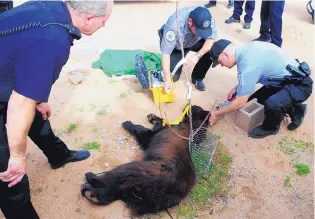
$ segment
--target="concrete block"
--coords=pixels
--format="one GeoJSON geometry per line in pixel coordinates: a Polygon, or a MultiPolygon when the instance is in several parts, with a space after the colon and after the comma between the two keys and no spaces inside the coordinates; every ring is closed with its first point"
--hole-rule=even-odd
{"type": "Polygon", "coordinates": [[[256,98],[254,98],[254,99],[250,101],[242,108],[236,113],[236,125],[246,132],[250,131],[250,130],[263,122],[264,118],[264,106],[258,103],[256,98]]]}

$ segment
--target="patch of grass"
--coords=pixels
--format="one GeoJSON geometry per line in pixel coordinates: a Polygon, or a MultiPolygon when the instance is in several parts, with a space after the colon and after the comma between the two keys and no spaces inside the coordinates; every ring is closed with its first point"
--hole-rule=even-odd
{"type": "Polygon", "coordinates": [[[202,210],[209,209],[212,204],[214,199],[218,197],[223,197],[227,195],[229,190],[228,186],[228,182],[227,175],[229,171],[232,158],[228,152],[227,148],[219,141],[216,151],[214,155],[213,162],[209,170],[200,177],[191,192],[188,196],[177,208],[177,214],[191,218],[195,218],[197,210],[202,210]]]}
{"type": "Polygon", "coordinates": [[[110,83],[108,84],[113,84],[118,82],[119,81],[110,79],[108,82],[110,83]]]}
{"type": "Polygon", "coordinates": [[[295,166],[297,170],[297,174],[300,176],[303,176],[308,174],[309,172],[310,174],[310,169],[308,165],[304,164],[296,164],[295,166]]]}
{"type": "Polygon", "coordinates": [[[290,181],[290,177],[288,176],[286,176],[286,179],[284,181],[284,185],[290,187],[291,187],[290,181]]]}
{"type": "Polygon", "coordinates": [[[191,154],[194,166],[195,169],[197,173],[201,173],[208,166],[209,160],[209,156],[208,152],[204,151],[205,150],[196,149],[192,149],[191,154]]]}
{"type": "Polygon", "coordinates": [[[99,111],[98,109],[97,115],[106,115],[111,111],[107,108],[109,107],[102,107],[99,111]]]}
{"type": "Polygon", "coordinates": [[[189,209],[186,207],[178,207],[177,210],[177,214],[182,217],[186,216],[186,218],[192,219],[196,217],[196,212],[193,210],[189,209]]]}
{"type": "Polygon", "coordinates": [[[216,135],[218,136],[218,140],[221,140],[223,138],[223,134],[218,134],[220,135],[216,135]]]}
{"type": "Polygon", "coordinates": [[[95,134],[98,130],[98,128],[93,128],[92,132],[93,131],[95,134]]]}
{"type": "Polygon", "coordinates": [[[312,145],[312,143],[310,142],[305,142],[301,140],[297,140],[293,138],[283,137],[278,143],[281,150],[285,153],[289,155],[291,155],[297,152],[297,151],[306,149],[311,147],[312,145]]]}
{"type": "Polygon", "coordinates": [[[77,130],[78,124],[70,124],[67,129],[67,132],[70,133],[71,133],[77,130]]]}
{"type": "Polygon", "coordinates": [[[97,142],[90,142],[88,143],[87,143],[83,145],[83,149],[90,150],[95,149],[99,149],[101,145],[97,142]]]}
{"type": "Polygon", "coordinates": [[[135,93],[144,93],[144,89],[139,89],[135,91],[137,92],[135,93]]]}
{"type": "Polygon", "coordinates": [[[79,109],[80,112],[84,112],[84,106],[81,106],[79,109]]]}
{"type": "Polygon", "coordinates": [[[122,98],[122,99],[127,97],[127,93],[125,92],[124,92],[120,94],[120,98],[122,98]]]}

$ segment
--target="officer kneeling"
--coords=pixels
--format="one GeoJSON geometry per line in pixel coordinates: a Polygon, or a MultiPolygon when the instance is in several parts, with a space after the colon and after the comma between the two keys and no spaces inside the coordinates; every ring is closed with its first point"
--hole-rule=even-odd
{"type": "MultiPolygon", "coordinates": [[[[209,56],[209,52],[214,41],[217,37],[217,33],[214,19],[207,8],[192,6],[190,7],[185,7],[179,10],[178,11],[178,16],[181,36],[183,44],[185,57],[189,51],[194,51],[198,53],[189,58],[185,64],[188,68],[194,66],[192,74],[192,82],[198,90],[203,91],[205,90],[205,86],[203,80],[212,63],[209,56]]],[[[160,39],[160,44],[162,55],[162,67],[165,78],[164,88],[167,92],[171,87],[171,72],[182,58],[180,39],[178,32],[176,14],[175,12],[171,16],[158,32],[160,39]]],[[[173,82],[177,81],[180,77],[182,68],[180,66],[173,76],[173,82]]]]}
{"type": "Polygon", "coordinates": [[[249,132],[249,136],[253,138],[263,138],[269,135],[277,134],[280,128],[280,124],[286,114],[290,115],[291,121],[287,128],[290,130],[295,130],[300,126],[306,113],[306,104],[301,104],[308,99],[312,92],[312,87],[313,81],[309,76],[311,72],[307,64],[304,62],[300,64],[297,60],[287,55],[278,47],[270,43],[254,41],[238,47],[227,40],[223,39],[214,43],[210,53],[213,60],[213,68],[218,64],[226,67],[231,68],[237,65],[238,75],[238,85],[232,89],[228,95],[228,100],[231,100],[228,106],[213,113],[209,119],[211,123],[216,123],[218,116],[238,110],[253,98],[257,98],[259,103],[264,105],[265,109],[265,117],[262,125],[259,125],[249,132]],[[255,90],[256,82],[265,85],[250,96],[249,95],[255,90]]]}

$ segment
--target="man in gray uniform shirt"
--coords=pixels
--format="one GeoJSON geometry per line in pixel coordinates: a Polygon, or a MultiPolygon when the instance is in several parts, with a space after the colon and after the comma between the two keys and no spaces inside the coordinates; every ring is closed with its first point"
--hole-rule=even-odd
{"type": "Polygon", "coordinates": [[[211,113],[210,123],[215,123],[219,116],[238,110],[253,98],[257,98],[259,103],[264,105],[265,113],[263,124],[256,127],[248,133],[251,138],[263,138],[269,135],[276,134],[279,132],[281,122],[286,114],[290,115],[291,123],[286,127],[290,130],[295,130],[301,125],[306,113],[307,105],[302,103],[308,99],[312,92],[312,86],[313,82],[309,75],[311,74],[308,64],[304,62],[301,63],[293,57],[286,54],[278,47],[273,44],[265,42],[253,41],[241,46],[235,46],[230,41],[222,39],[214,43],[210,53],[213,63],[212,68],[218,64],[230,68],[237,66],[238,76],[238,84],[229,93],[227,99],[231,101],[227,107],[211,113]],[[255,92],[255,87],[258,82],[265,85],[255,92]]]}
{"type": "MultiPolygon", "coordinates": [[[[192,82],[198,90],[203,91],[205,90],[205,86],[203,80],[212,63],[210,59],[209,52],[215,39],[216,39],[217,35],[214,18],[210,14],[209,10],[204,7],[191,6],[189,7],[185,7],[178,10],[179,23],[182,42],[183,42],[184,52],[185,56],[190,51],[198,52],[190,57],[185,64],[188,67],[194,67],[191,78],[192,82]]],[[[182,59],[180,40],[178,32],[176,16],[176,11],[171,16],[158,32],[160,39],[160,47],[162,54],[162,67],[165,77],[164,88],[166,92],[172,87],[170,75],[177,63],[182,59]]],[[[180,67],[172,77],[174,82],[180,78],[182,68],[180,67]]]]}

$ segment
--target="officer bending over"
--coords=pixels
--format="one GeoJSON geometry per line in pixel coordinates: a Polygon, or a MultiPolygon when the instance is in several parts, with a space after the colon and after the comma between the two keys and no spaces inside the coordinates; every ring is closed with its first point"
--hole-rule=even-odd
{"type": "Polygon", "coordinates": [[[286,55],[278,46],[266,42],[254,41],[238,47],[232,44],[230,41],[222,39],[214,43],[210,53],[213,60],[213,68],[219,63],[219,65],[231,68],[237,65],[238,75],[238,85],[231,90],[228,95],[228,100],[232,100],[227,107],[212,113],[210,118],[210,122],[215,123],[219,116],[238,110],[253,98],[257,98],[259,103],[264,105],[265,113],[263,124],[256,127],[248,133],[251,138],[263,138],[269,135],[275,134],[279,132],[281,122],[286,114],[290,115],[291,121],[287,128],[290,130],[295,130],[300,126],[306,113],[306,104],[301,104],[308,99],[312,92],[312,86],[313,82],[309,75],[311,73],[308,65],[303,61],[301,66],[293,57],[286,55]],[[265,85],[250,96],[255,89],[256,83],[260,83],[265,85]],[[292,67],[297,70],[291,71],[292,67]]]}
{"type": "Polygon", "coordinates": [[[27,170],[27,160],[26,153],[27,135],[43,151],[53,169],[60,168],[67,163],[87,159],[90,155],[88,151],[79,151],[69,150],[65,143],[54,135],[49,120],[51,110],[47,103],[52,86],[59,76],[61,70],[67,61],[73,41],[81,37],[81,33],[90,35],[103,26],[110,16],[113,3],[108,1],[70,1],[65,2],[59,1],[43,1],[27,2],[0,15],[0,136],[0,208],[7,219],[30,219],[39,218],[31,202],[28,178],[26,174],[27,170]]]}
{"type": "MultiPolygon", "coordinates": [[[[180,31],[184,49],[185,56],[190,51],[198,52],[188,59],[186,63],[187,67],[194,67],[191,80],[198,90],[203,91],[205,90],[205,84],[202,82],[212,62],[211,61],[208,53],[217,35],[214,18],[210,14],[209,10],[204,7],[189,6],[179,9],[178,12],[180,31]]],[[[182,58],[180,39],[177,29],[176,11],[174,12],[158,32],[159,32],[160,42],[160,46],[162,54],[162,67],[165,78],[164,88],[167,92],[171,87],[171,73],[177,64],[182,58]]],[[[173,76],[173,82],[177,81],[180,77],[182,68],[180,67],[173,76]]]]}

